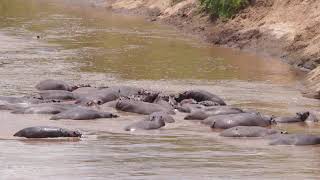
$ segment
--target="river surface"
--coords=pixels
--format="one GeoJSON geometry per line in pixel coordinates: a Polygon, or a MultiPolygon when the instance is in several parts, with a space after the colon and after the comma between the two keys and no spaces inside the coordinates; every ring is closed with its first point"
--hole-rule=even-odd
{"type": "MultiPolygon", "coordinates": [[[[36,93],[34,85],[41,80],[49,78],[59,79],[78,84],[89,84],[97,86],[123,84],[173,92],[191,89],[204,89],[223,97],[228,104],[247,109],[253,109],[269,114],[280,115],[293,114],[298,111],[311,110],[318,116],[319,101],[301,97],[298,90],[300,80],[304,77],[302,73],[279,61],[229,49],[213,47],[186,36],[170,27],[147,22],[140,18],[113,14],[84,0],[0,0],[0,95],[18,96],[36,93]]],[[[219,137],[217,133],[195,122],[183,120],[184,114],[179,113],[175,116],[176,122],[156,131],[124,133],[123,126],[141,118],[141,116],[120,113],[121,119],[103,119],[95,121],[72,121],[68,120],[50,121],[50,116],[42,115],[16,115],[1,110],[0,115],[0,179],[168,179],[320,179],[320,147],[268,146],[266,140],[256,139],[231,139],[219,137]],[[30,140],[13,138],[12,134],[23,128],[37,125],[49,125],[81,130],[85,135],[81,140],[71,139],[30,140]]],[[[292,132],[320,133],[318,123],[304,125],[279,125],[274,127],[292,132]]]]}

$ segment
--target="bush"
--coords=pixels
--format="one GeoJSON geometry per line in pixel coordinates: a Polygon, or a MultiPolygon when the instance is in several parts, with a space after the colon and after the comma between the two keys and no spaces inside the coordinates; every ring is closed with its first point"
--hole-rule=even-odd
{"type": "Polygon", "coordinates": [[[249,5],[249,1],[247,0],[200,0],[202,8],[209,13],[214,16],[220,17],[224,17],[228,18],[235,14],[236,13],[241,9],[249,5]]]}

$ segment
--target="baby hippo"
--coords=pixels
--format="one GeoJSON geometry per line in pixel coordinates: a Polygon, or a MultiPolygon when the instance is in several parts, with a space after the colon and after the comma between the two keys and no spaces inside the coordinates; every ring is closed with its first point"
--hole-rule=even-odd
{"type": "Polygon", "coordinates": [[[272,129],[256,126],[235,126],[237,127],[230,128],[225,130],[220,133],[220,136],[229,137],[263,137],[275,134],[280,134],[285,133],[287,132],[283,132],[273,129],[272,129]]]}
{"type": "Polygon", "coordinates": [[[162,116],[156,115],[150,115],[145,119],[134,123],[126,127],[125,126],[125,131],[145,130],[149,130],[158,129],[165,126],[165,120],[162,116]]]}
{"type": "Polygon", "coordinates": [[[273,119],[278,123],[290,123],[303,122],[308,118],[310,113],[308,112],[300,112],[296,113],[296,116],[293,116],[289,117],[291,116],[285,117],[277,117],[273,119]]]}
{"type": "Polygon", "coordinates": [[[67,119],[78,120],[89,120],[101,118],[113,118],[118,117],[117,115],[107,112],[99,112],[95,110],[90,109],[81,107],[76,107],[62,112],[51,117],[51,120],[67,119]]]}
{"type": "Polygon", "coordinates": [[[35,138],[48,138],[67,137],[81,137],[82,135],[81,133],[77,131],[73,131],[57,127],[42,126],[39,126],[35,127],[29,127],[21,130],[14,134],[14,136],[18,137],[35,138]]]}

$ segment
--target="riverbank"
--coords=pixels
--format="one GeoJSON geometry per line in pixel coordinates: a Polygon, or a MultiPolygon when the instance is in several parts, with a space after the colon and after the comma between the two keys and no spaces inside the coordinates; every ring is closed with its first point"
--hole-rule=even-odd
{"type": "MultiPolygon", "coordinates": [[[[235,48],[256,53],[265,56],[281,59],[290,64],[303,70],[308,71],[315,69],[320,62],[320,27],[320,2],[311,0],[302,1],[298,0],[256,0],[251,5],[229,20],[213,19],[203,12],[199,11],[199,2],[196,0],[182,0],[178,1],[166,0],[106,0],[102,3],[100,0],[100,5],[117,12],[126,13],[131,13],[145,16],[152,21],[157,21],[175,26],[180,30],[188,34],[196,35],[206,41],[217,45],[235,48]]],[[[312,81],[308,80],[307,84],[318,84],[318,81],[312,81]]],[[[307,91],[315,91],[311,89],[307,91]]]]}

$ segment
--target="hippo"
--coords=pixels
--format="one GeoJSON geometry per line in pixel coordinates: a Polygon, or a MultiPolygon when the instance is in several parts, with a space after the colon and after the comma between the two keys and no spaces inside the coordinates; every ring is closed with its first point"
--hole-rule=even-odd
{"type": "Polygon", "coordinates": [[[212,101],[207,101],[209,100],[205,101],[202,101],[198,103],[198,104],[210,107],[211,106],[219,106],[220,104],[216,102],[212,101]]]}
{"type": "Polygon", "coordinates": [[[97,92],[102,89],[106,89],[108,87],[81,87],[77,89],[76,89],[73,91],[72,92],[76,98],[84,97],[86,95],[93,94],[97,92]]]}
{"type": "Polygon", "coordinates": [[[244,111],[238,108],[224,106],[221,106],[213,108],[206,110],[207,111],[201,110],[195,111],[188,115],[183,119],[187,120],[203,120],[211,116],[221,115],[228,114],[232,114],[243,113],[244,111]]]}
{"type": "Polygon", "coordinates": [[[299,146],[306,145],[313,145],[320,144],[320,136],[316,135],[304,134],[280,134],[282,135],[275,136],[272,138],[269,144],[272,145],[301,145],[299,146]]]}
{"type": "Polygon", "coordinates": [[[147,117],[146,121],[147,120],[163,119],[166,123],[173,123],[175,122],[174,118],[165,112],[155,112],[151,114],[147,117]]]}
{"type": "Polygon", "coordinates": [[[58,80],[48,79],[46,80],[44,80],[39,83],[35,86],[36,89],[40,91],[49,90],[61,90],[72,91],[78,88],[77,86],[71,86],[66,83],[66,82],[58,80]]]}
{"type": "Polygon", "coordinates": [[[91,93],[82,97],[81,97],[75,102],[77,103],[85,105],[90,105],[95,104],[99,105],[103,104],[107,102],[116,100],[121,97],[128,97],[134,95],[138,95],[142,90],[143,89],[133,87],[125,86],[113,86],[115,87],[111,87],[99,90],[91,94],[91,93]]]}
{"type": "Polygon", "coordinates": [[[35,98],[31,97],[16,97],[4,96],[0,96],[0,105],[9,104],[36,104],[44,102],[40,99],[35,98]]]}
{"type": "Polygon", "coordinates": [[[186,104],[197,104],[198,102],[193,99],[183,99],[180,103],[181,105],[186,104]]]}
{"type": "Polygon", "coordinates": [[[75,107],[59,113],[51,117],[50,120],[68,119],[77,120],[89,120],[101,118],[114,118],[119,117],[116,115],[111,113],[105,112],[99,112],[95,110],[81,107],[75,107]]]}
{"type": "Polygon", "coordinates": [[[74,94],[72,92],[63,90],[46,90],[44,91],[40,91],[39,94],[41,98],[46,99],[65,100],[75,100],[76,98],[74,94]]]}
{"type": "Polygon", "coordinates": [[[81,137],[82,135],[80,132],[76,131],[72,131],[70,130],[57,127],[41,126],[37,126],[35,127],[29,127],[21,130],[14,134],[14,136],[18,137],[35,138],[48,138],[67,137],[81,137]]]}
{"type": "Polygon", "coordinates": [[[168,102],[164,100],[160,99],[156,101],[155,100],[154,104],[157,104],[165,108],[173,111],[174,109],[172,105],[168,102]]]}
{"type": "Polygon", "coordinates": [[[146,102],[152,103],[158,99],[158,96],[160,93],[156,91],[148,90],[141,89],[138,94],[135,94],[131,96],[132,99],[141,101],[146,102]]]}
{"type": "Polygon", "coordinates": [[[220,133],[220,136],[227,137],[263,137],[275,134],[279,134],[286,133],[278,130],[272,129],[256,126],[236,126],[225,130],[220,133]]]}
{"type": "Polygon", "coordinates": [[[57,114],[61,112],[65,111],[69,109],[77,106],[78,105],[70,104],[61,104],[50,103],[46,104],[41,104],[31,105],[27,107],[22,108],[18,108],[12,111],[13,114],[57,114]]]}
{"type": "Polygon", "coordinates": [[[222,115],[211,116],[200,122],[203,124],[208,125],[212,128],[226,129],[231,128],[237,126],[258,126],[265,127],[270,126],[273,122],[272,118],[268,119],[264,119],[262,115],[259,113],[240,113],[236,114],[232,114],[222,115]]]}
{"type": "Polygon", "coordinates": [[[190,113],[195,111],[199,111],[200,110],[205,109],[205,106],[198,104],[190,104],[186,103],[184,104],[175,106],[175,107],[178,111],[186,113],[190,113]]]}
{"type": "Polygon", "coordinates": [[[289,117],[291,116],[285,117],[277,117],[273,119],[278,123],[290,123],[303,122],[308,118],[310,113],[308,112],[300,112],[296,113],[296,116],[293,116],[289,117]]]}
{"type": "Polygon", "coordinates": [[[127,112],[130,112],[134,113],[147,115],[151,114],[155,112],[162,112],[160,111],[166,112],[172,114],[175,112],[162,106],[157,104],[144,102],[140,101],[128,100],[119,100],[117,104],[116,105],[116,109],[119,110],[127,112]]]}
{"type": "Polygon", "coordinates": [[[180,93],[175,99],[178,102],[180,102],[185,99],[193,99],[198,102],[205,101],[211,101],[217,103],[219,105],[226,105],[226,103],[219,97],[218,96],[211,93],[207,91],[201,90],[191,90],[180,93]]]}
{"type": "Polygon", "coordinates": [[[310,112],[308,118],[304,121],[307,122],[319,122],[319,120],[315,114],[310,112]]]}
{"type": "Polygon", "coordinates": [[[164,119],[160,118],[149,118],[151,119],[147,119],[140,121],[136,122],[126,127],[125,126],[125,131],[129,131],[142,130],[151,130],[158,129],[165,126],[165,122],[164,119]]]}

